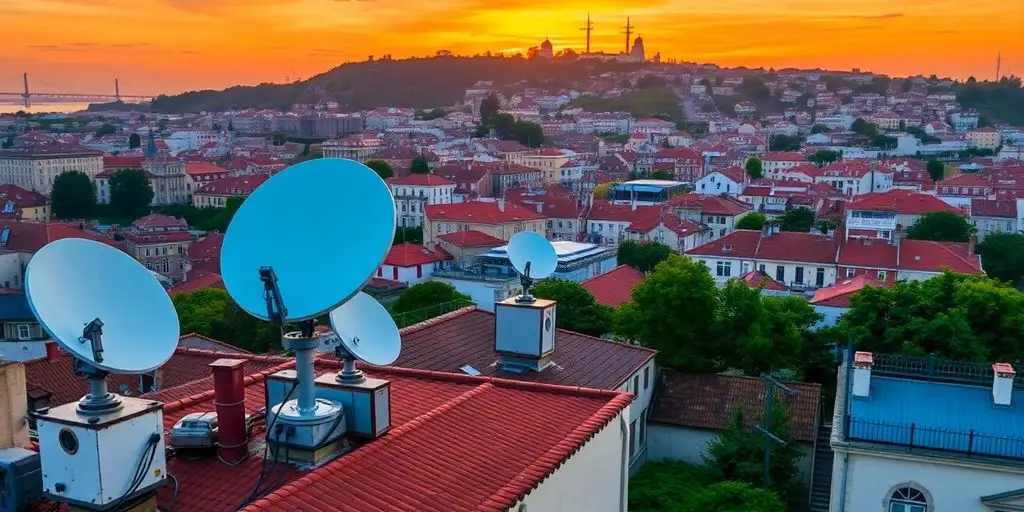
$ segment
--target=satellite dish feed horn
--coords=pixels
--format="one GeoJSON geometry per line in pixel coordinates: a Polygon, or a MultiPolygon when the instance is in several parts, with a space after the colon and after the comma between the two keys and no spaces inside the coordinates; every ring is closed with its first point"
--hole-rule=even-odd
{"type": "Polygon", "coordinates": [[[529,289],[536,279],[543,279],[553,274],[557,267],[557,254],[553,246],[544,236],[534,232],[525,231],[517,234],[512,237],[506,249],[511,264],[520,274],[520,280],[524,291],[516,301],[523,303],[531,303],[535,300],[529,293],[529,289]]]}
{"type": "Polygon", "coordinates": [[[106,378],[109,373],[148,373],[162,365],[176,350],[180,330],[177,315],[169,296],[161,285],[145,267],[125,253],[103,243],[77,238],[67,238],[47,244],[32,257],[25,270],[25,290],[29,305],[40,324],[74,359],[74,372],[90,379],[90,393],[78,402],[79,414],[96,415],[115,411],[121,408],[119,396],[108,391],[106,378]]]}

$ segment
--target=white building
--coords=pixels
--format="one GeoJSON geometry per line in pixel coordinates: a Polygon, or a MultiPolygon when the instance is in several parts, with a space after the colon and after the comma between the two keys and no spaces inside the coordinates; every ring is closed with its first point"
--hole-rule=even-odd
{"type": "Polygon", "coordinates": [[[418,227],[423,225],[424,208],[428,205],[447,204],[452,204],[454,200],[455,183],[443,177],[432,174],[411,174],[400,178],[390,178],[386,180],[395,199],[396,217],[396,222],[399,227],[418,227]]]}
{"type": "Polygon", "coordinates": [[[966,111],[964,112],[958,112],[954,113],[950,116],[954,130],[958,133],[965,133],[970,130],[977,129],[979,121],[977,113],[972,111],[966,111]]]}
{"type": "Polygon", "coordinates": [[[82,172],[92,179],[103,170],[103,153],[76,145],[34,145],[9,149],[0,149],[0,184],[13,184],[25,189],[47,195],[51,193],[54,180],[61,174],[71,171],[82,172]]]}
{"type": "Polygon", "coordinates": [[[726,194],[737,198],[743,190],[749,180],[748,176],[744,170],[737,167],[731,167],[729,168],[712,171],[695,182],[694,191],[699,194],[709,194],[713,195],[726,194]]]}

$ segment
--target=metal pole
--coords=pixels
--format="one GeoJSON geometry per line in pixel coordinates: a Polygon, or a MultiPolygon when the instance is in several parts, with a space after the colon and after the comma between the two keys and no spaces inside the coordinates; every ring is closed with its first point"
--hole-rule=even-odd
{"type": "Polygon", "coordinates": [[[315,381],[313,355],[313,350],[306,348],[295,350],[295,357],[296,375],[298,383],[298,410],[300,415],[305,415],[311,413],[315,410],[315,381]]]}
{"type": "MultiPolygon", "coordinates": [[[[763,421],[769,432],[773,432],[772,412],[774,407],[774,387],[766,383],[766,404],[763,421]]],[[[771,445],[773,441],[769,437],[765,436],[764,443],[763,480],[763,486],[766,490],[770,488],[770,473],[771,451],[771,445]]]]}

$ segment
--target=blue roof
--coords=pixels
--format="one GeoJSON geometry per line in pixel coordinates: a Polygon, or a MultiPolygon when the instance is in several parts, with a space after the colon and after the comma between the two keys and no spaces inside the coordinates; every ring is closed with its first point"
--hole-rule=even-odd
{"type": "Polygon", "coordinates": [[[851,397],[849,439],[968,453],[975,455],[1024,459],[1024,390],[1014,389],[1010,406],[993,405],[991,386],[960,384],[923,380],[884,377],[873,375],[870,384],[869,397],[851,397]]]}

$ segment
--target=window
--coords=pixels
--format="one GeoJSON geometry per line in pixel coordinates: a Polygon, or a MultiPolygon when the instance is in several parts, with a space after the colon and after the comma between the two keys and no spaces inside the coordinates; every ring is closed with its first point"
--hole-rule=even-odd
{"type": "Polygon", "coordinates": [[[798,283],[802,284],[803,283],[804,273],[804,268],[802,267],[796,267],[795,272],[795,282],[798,283]]]}
{"type": "Polygon", "coordinates": [[[887,272],[882,270],[878,270],[877,273],[877,279],[880,281],[884,282],[887,276],[887,272]]]}
{"type": "Polygon", "coordinates": [[[824,282],[825,268],[817,268],[816,273],[815,282],[815,286],[819,288],[824,286],[824,282]]]}
{"type": "Polygon", "coordinates": [[[731,277],[731,262],[718,261],[716,264],[716,275],[720,277],[731,277]]]}
{"type": "Polygon", "coordinates": [[[650,367],[645,367],[644,372],[644,390],[647,390],[649,386],[649,381],[650,367]]]}
{"type": "Polygon", "coordinates": [[[741,275],[745,274],[749,272],[749,265],[751,265],[747,262],[742,262],[741,265],[741,275]]]}
{"type": "Polygon", "coordinates": [[[647,410],[642,413],[640,420],[639,429],[638,447],[642,448],[646,445],[646,422],[647,410]]]}
{"type": "Polygon", "coordinates": [[[928,502],[924,493],[920,490],[913,487],[905,486],[896,489],[889,495],[889,501],[888,512],[928,512],[928,502]]]}
{"type": "Polygon", "coordinates": [[[776,270],[776,280],[780,282],[784,282],[785,280],[785,267],[781,265],[777,265],[776,270]]]}
{"type": "Polygon", "coordinates": [[[760,272],[765,273],[766,271],[766,267],[764,264],[760,264],[759,267],[758,266],[760,272]]]}
{"type": "Polygon", "coordinates": [[[635,419],[631,423],[629,433],[630,434],[629,441],[630,448],[629,451],[629,456],[631,460],[635,453],[636,444],[634,441],[636,438],[636,433],[637,423],[635,419]]]}
{"type": "Polygon", "coordinates": [[[638,393],[640,391],[639,384],[639,375],[635,375],[633,381],[633,387],[634,393],[638,393]]]}
{"type": "Polygon", "coordinates": [[[851,268],[847,268],[846,273],[846,277],[849,278],[853,277],[855,274],[855,269],[851,268]]]}
{"type": "Polygon", "coordinates": [[[30,327],[28,324],[17,324],[17,335],[19,340],[27,340],[31,338],[30,327]]]}

